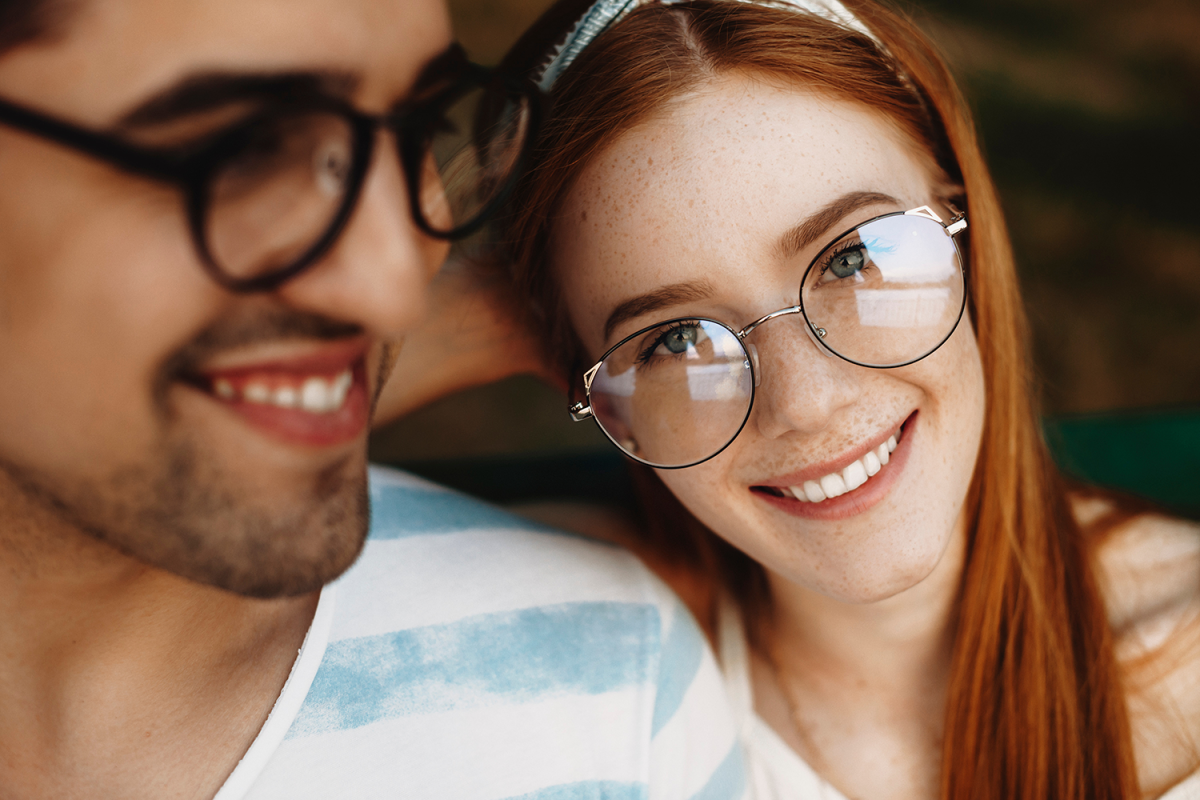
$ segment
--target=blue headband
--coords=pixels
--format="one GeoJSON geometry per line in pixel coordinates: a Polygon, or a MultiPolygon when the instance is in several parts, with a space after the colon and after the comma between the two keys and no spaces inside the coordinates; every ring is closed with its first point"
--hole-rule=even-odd
{"type": "MultiPolygon", "coordinates": [[[[538,79],[538,84],[543,91],[549,91],[556,80],[590,43],[610,26],[638,6],[645,4],[649,0],[598,0],[588,10],[572,29],[561,45],[554,50],[538,79]]],[[[821,17],[863,34],[878,42],[877,38],[867,29],[865,25],[837,0],[738,0],[760,5],[794,9],[821,17]]],[[[664,4],[673,4],[681,0],[658,0],[664,4]]]]}

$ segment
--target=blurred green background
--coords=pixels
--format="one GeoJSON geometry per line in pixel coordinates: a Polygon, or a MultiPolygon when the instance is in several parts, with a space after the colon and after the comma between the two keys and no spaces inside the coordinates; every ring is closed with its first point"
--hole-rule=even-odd
{"type": "MultiPolygon", "coordinates": [[[[1166,406],[1200,406],[1200,7],[1198,0],[1145,0],[1137,3],[1096,0],[927,0],[906,6],[949,56],[976,112],[989,161],[1003,197],[1035,333],[1035,351],[1046,411],[1055,415],[1166,406]]],[[[442,400],[377,433],[372,448],[375,459],[392,461],[516,452],[587,449],[607,446],[593,424],[572,425],[563,398],[533,380],[518,378],[442,400]]],[[[477,61],[493,64],[548,0],[450,0],[460,38],[477,61]]]]}

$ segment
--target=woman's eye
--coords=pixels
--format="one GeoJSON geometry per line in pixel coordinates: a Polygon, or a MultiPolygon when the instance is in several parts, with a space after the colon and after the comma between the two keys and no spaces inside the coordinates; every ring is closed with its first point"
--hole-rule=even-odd
{"type": "Polygon", "coordinates": [[[694,324],[676,326],[660,335],[647,350],[643,358],[652,357],[667,357],[680,355],[686,353],[689,349],[693,349],[709,338],[707,334],[700,325],[694,324]]]}
{"type": "Polygon", "coordinates": [[[826,267],[825,273],[831,273],[833,277],[840,279],[850,278],[864,269],[867,264],[867,254],[865,246],[857,245],[841,251],[832,256],[826,267]]]}
{"type": "Polygon", "coordinates": [[[670,331],[663,337],[659,349],[665,348],[669,354],[681,354],[700,343],[704,335],[699,326],[681,326],[670,331]]]}

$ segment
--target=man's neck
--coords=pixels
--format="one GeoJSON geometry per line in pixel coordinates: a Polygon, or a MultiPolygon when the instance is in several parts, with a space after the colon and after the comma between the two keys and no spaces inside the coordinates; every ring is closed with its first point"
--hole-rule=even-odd
{"type": "Polygon", "coordinates": [[[142,564],[56,518],[53,514],[10,492],[0,498],[0,784],[15,796],[211,797],[244,753],[264,721],[288,675],[315,610],[316,594],[275,600],[250,599],[202,585],[142,564]]]}

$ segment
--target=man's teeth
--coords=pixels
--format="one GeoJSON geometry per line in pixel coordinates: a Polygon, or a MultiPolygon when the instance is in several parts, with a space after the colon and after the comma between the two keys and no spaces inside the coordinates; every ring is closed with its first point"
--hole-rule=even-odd
{"type": "Polygon", "coordinates": [[[848,465],[839,472],[830,473],[817,480],[804,481],[803,485],[778,488],[783,495],[805,502],[815,503],[840,496],[860,487],[876,474],[888,463],[891,454],[896,448],[902,431],[898,431],[876,449],[848,465]]]}
{"type": "MultiPolygon", "coordinates": [[[[272,389],[266,382],[251,380],[240,390],[240,399],[247,403],[297,409],[312,413],[332,413],[343,406],[353,383],[352,371],[348,369],[333,378],[309,377],[298,389],[294,386],[280,386],[272,389]]],[[[217,379],[213,385],[214,393],[223,400],[238,400],[239,390],[227,379],[217,379]]]]}

